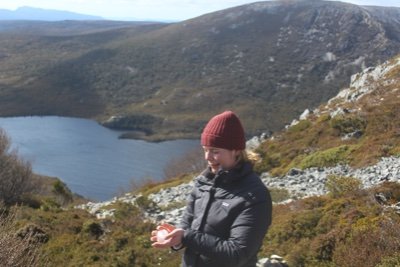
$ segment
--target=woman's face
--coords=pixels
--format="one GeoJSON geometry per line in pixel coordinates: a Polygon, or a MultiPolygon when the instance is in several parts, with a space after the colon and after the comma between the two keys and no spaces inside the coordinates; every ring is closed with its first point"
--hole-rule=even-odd
{"type": "Polygon", "coordinates": [[[213,173],[217,173],[219,169],[228,170],[232,169],[236,164],[237,162],[237,158],[240,152],[241,151],[235,150],[230,150],[219,148],[218,148],[203,146],[203,147],[205,158],[213,173]]]}

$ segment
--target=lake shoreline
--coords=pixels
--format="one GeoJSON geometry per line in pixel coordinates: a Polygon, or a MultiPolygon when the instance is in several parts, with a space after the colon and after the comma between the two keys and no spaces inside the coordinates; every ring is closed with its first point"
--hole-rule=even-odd
{"type": "Polygon", "coordinates": [[[96,121],[91,119],[51,116],[26,116],[22,117],[14,117],[0,118],[0,126],[10,138],[12,146],[23,159],[31,163],[34,174],[60,178],[73,192],[92,200],[99,201],[109,199],[130,188],[134,183],[139,184],[144,180],[151,179],[155,181],[160,181],[165,177],[164,168],[175,158],[179,158],[199,145],[198,139],[180,139],[152,142],[147,140],[129,139],[121,139],[120,136],[123,132],[104,127],[96,121]]]}

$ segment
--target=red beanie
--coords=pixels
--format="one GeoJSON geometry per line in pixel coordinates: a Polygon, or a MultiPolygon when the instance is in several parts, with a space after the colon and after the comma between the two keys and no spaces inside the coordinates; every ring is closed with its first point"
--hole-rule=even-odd
{"type": "Polygon", "coordinates": [[[229,150],[244,150],[246,146],[245,139],[244,131],[241,123],[238,117],[231,111],[226,111],[222,113],[215,116],[209,121],[205,127],[201,136],[201,145],[205,146],[228,149],[229,150]]]}

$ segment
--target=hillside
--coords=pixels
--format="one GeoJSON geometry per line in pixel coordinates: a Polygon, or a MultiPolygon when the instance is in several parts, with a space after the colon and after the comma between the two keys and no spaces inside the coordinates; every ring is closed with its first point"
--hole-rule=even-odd
{"type": "MultiPolygon", "coordinates": [[[[273,221],[259,255],[260,259],[275,254],[282,256],[290,266],[319,267],[347,266],[358,267],[386,267],[399,265],[400,213],[399,157],[400,153],[399,122],[400,56],[396,56],[389,61],[375,67],[368,68],[352,76],[350,85],[328,101],[312,111],[303,113],[299,120],[295,120],[283,130],[266,139],[256,151],[260,153],[259,170],[281,175],[274,177],[282,182],[279,188],[270,187],[274,202],[273,221]],[[303,198],[282,202],[282,198],[293,185],[294,172],[301,173],[303,169],[315,168],[319,173],[327,167],[348,163],[353,166],[370,166],[383,157],[397,158],[393,165],[388,161],[383,161],[379,168],[367,170],[377,182],[376,176],[385,176],[385,172],[391,173],[391,180],[386,179],[368,188],[362,188],[360,179],[345,175],[331,175],[325,181],[326,195],[303,198]],[[284,175],[287,169],[291,169],[288,179],[284,175]]],[[[193,174],[183,174],[162,183],[149,183],[137,191],[104,203],[90,203],[76,207],[64,205],[72,200],[70,193],[61,182],[54,183],[51,196],[25,194],[20,206],[6,206],[1,201],[0,208],[0,245],[6,242],[14,246],[0,246],[0,255],[13,255],[4,258],[13,265],[16,259],[30,261],[32,266],[178,266],[182,254],[164,250],[153,250],[149,240],[149,233],[155,226],[151,219],[168,219],[179,220],[179,212],[171,212],[184,206],[185,193],[190,192],[190,184],[193,174]]],[[[20,170],[17,166],[21,166],[16,154],[7,152],[3,143],[0,163],[5,163],[4,173],[10,178],[20,170]],[[8,165],[14,166],[10,171],[8,165]]],[[[318,177],[309,177],[304,181],[306,190],[313,192],[313,181],[318,177]]],[[[30,171],[24,173],[31,175],[30,171]]]]}
{"type": "MultiPolygon", "coordinates": [[[[377,267],[398,266],[400,262],[398,253],[400,246],[398,242],[400,221],[400,137],[399,111],[400,103],[400,54],[390,60],[380,65],[368,68],[352,76],[350,84],[327,102],[311,111],[307,110],[283,130],[266,139],[256,150],[260,155],[260,160],[256,165],[259,171],[263,173],[261,177],[270,190],[275,203],[272,225],[265,239],[263,247],[259,254],[260,258],[277,254],[283,256],[291,266],[325,267],[330,266],[377,267]],[[277,175],[272,177],[268,172],[277,175]]],[[[136,203],[146,208],[146,216],[158,221],[176,222],[181,217],[186,197],[190,192],[192,185],[187,176],[182,176],[180,184],[173,180],[161,184],[143,187],[138,195],[129,194],[107,203],[89,203],[81,206],[100,218],[111,216],[115,211],[110,210],[109,205],[114,202],[136,203]]]]}
{"type": "Polygon", "coordinates": [[[400,99],[399,95],[400,83],[400,55],[383,64],[366,70],[352,76],[350,86],[341,90],[339,94],[321,106],[312,111],[306,111],[300,119],[292,122],[287,129],[266,141],[258,150],[262,159],[257,166],[261,172],[268,171],[274,174],[286,173],[290,168],[307,168],[311,167],[334,166],[338,164],[348,164],[354,167],[368,166],[377,162],[381,157],[394,156],[400,156],[400,99]]]}
{"type": "Polygon", "coordinates": [[[212,115],[225,109],[232,109],[244,118],[253,118],[245,123],[249,136],[268,131],[278,131],[307,108],[313,108],[337,94],[338,90],[349,82],[350,76],[366,67],[376,65],[399,53],[400,41],[399,24],[400,8],[364,7],[339,2],[323,1],[268,1],[241,6],[212,13],[179,23],[139,25],[94,33],[69,36],[24,35],[9,33],[1,33],[0,68],[0,116],[29,115],[59,115],[95,118],[109,126],[133,131],[130,136],[155,139],[197,137],[206,120],[212,115]]]}

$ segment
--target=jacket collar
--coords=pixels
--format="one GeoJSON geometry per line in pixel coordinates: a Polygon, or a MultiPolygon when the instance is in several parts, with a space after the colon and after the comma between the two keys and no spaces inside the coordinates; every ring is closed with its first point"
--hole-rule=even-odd
{"type": "Polygon", "coordinates": [[[252,172],[252,164],[248,162],[245,162],[238,165],[237,166],[230,170],[221,170],[216,174],[212,173],[210,167],[208,167],[203,171],[199,177],[199,181],[203,183],[210,184],[218,185],[220,183],[227,184],[232,183],[241,179],[246,176],[250,173],[252,172]]]}

